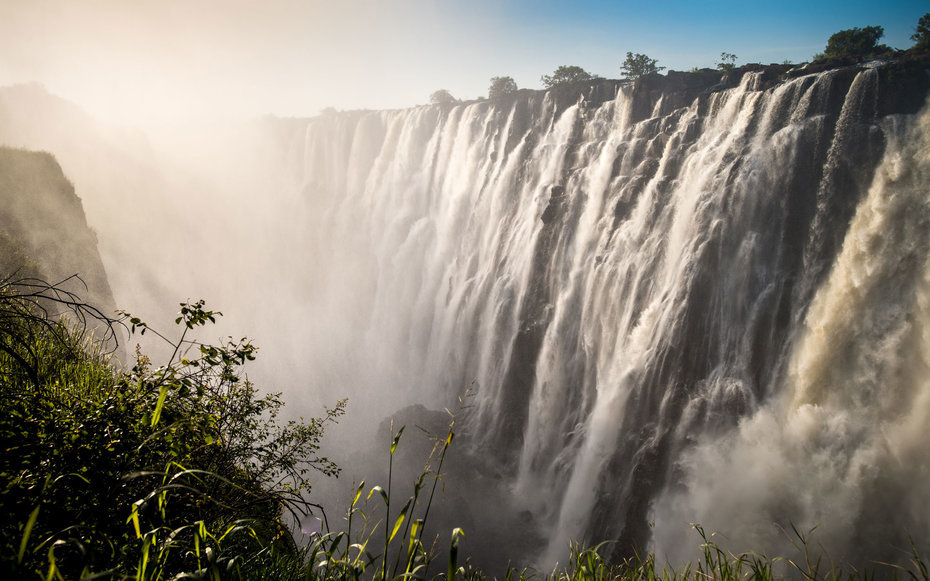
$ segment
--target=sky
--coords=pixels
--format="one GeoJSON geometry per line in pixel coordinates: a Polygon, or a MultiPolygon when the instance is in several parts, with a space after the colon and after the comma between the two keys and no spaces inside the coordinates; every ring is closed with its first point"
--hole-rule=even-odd
{"type": "Polygon", "coordinates": [[[520,88],[541,88],[540,77],[561,65],[577,65],[598,76],[618,79],[625,52],[645,53],[673,71],[716,65],[722,52],[737,54],[737,63],[804,62],[823,50],[830,35],[841,29],[878,25],[885,27],[884,44],[907,49],[919,17],[930,10],[925,0],[696,0],[642,1],[613,0],[264,0],[0,0],[0,86],[35,82],[79,105],[101,121],[145,127],[200,119],[249,118],[261,115],[311,116],[323,109],[400,108],[427,103],[433,90],[446,89],[461,100],[485,96],[491,76],[512,76],[520,88]]]}

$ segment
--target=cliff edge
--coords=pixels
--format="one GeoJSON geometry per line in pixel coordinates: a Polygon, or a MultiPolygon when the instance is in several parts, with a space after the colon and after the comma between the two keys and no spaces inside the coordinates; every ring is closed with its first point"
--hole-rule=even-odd
{"type": "Polygon", "coordinates": [[[66,287],[105,313],[111,313],[116,306],[102,261],[98,251],[96,234],[87,223],[81,200],[54,157],[48,153],[0,147],[0,255],[0,276],[18,275],[40,277],[54,284],[76,274],[85,282],[86,288],[77,280],[69,281],[66,287]]]}

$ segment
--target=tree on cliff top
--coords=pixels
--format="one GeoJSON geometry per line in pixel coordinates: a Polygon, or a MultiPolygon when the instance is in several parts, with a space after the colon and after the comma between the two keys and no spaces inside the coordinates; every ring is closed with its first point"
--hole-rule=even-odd
{"type": "Polygon", "coordinates": [[[666,67],[656,67],[657,59],[653,59],[644,54],[627,52],[625,61],[621,64],[621,73],[623,77],[634,81],[644,76],[655,74],[662,70],[666,67]]]}
{"type": "Polygon", "coordinates": [[[913,48],[922,49],[926,49],[930,48],[930,13],[925,13],[919,20],[916,28],[916,32],[909,38],[917,43],[913,48]]]}
{"type": "Polygon", "coordinates": [[[887,45],[877,45],[878,40],[885,34],[882,26],[868,26],[863,28],[855,28],[839,31],[830,37],[824,53],[824,57],[843,57],[848,56],[865,57],[883,53],[891,50],[887,45]]]}
{"type": "Polygon", "coordinates": [[[516,83],[512,77],[506,76],[502,77],[493,77],[488,91],[488,98],[492,100],[511,94],[517,91],[518,88],[516,83]]]}
{"type": "Polygon", "coordinates": [[[729,75],[731,71],[735,68],[735,61],[738,57],[732,53],[722,52],[720,56],[720,62],[717,63],[717,69],[721,71],[725,76],[729,75]]]}
{"type": "Polygon", "coordinates": [[[544,75],[541,78],[543,85],[548,89],[558,85],[594,80],[596,76],[592,75],[580,67],[563,65],[558,67],[554,72],[552,76],[544,75]]]}
{"type": "Polygon", "coordinates": [[[449,91],[444,89],[441,89],[434,92],[430,95],[430,103],[434,105],[447,105],[454,104],[457,100],[453,97],[449,91]]]}

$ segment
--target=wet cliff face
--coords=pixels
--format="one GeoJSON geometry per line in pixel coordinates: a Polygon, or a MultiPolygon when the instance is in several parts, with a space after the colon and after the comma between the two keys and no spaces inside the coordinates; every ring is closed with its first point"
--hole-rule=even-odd
{"type": "MultiPolygon", "coordinates": [[[[816,524],[824,520],[815,500],[793,502],[807,490],[828,491],[816,475],[795,479],[780,473],[727,488],[738,511],[715,511],[708,503],[715,482],[701,472],[739,474],[728,458],[707,451],[740,445],[747,475],[762,473],[754,463],[765,461],[766,442],[734,444],[748,423],[788,426],[812,408],[785,404],[806,381],[796,365],[812,327],[810,309],[833,282],[866,199],[921,188],[926,160],[906,154],[906,143],[923,123],[928,84],[923,63],[855,66],[809,74],[782,67],[737,70],[724,82],[711,75],[652,77],[632,86],[606,81],[581,91],[524,92],[496,103],[329,116],[310,121],[303,149],[304,268],[310,316],[329,346],[308,358],[353,390],[349,398],[377,401],[375,414],[416,401],[438,410],[471,384],[476,392],[463,421],[469,447],[496,462],[502,494],[549,538],[545,559],[558,559],[570,539],[617,539],[618,556],[649,545],[672,555],[677,545],[691,546],[687,523],[706,518],[709,526],[767,546],[780,546],[770,522],[816,524]],[[338,363],[344,351],[364,354],[365,366],[338,363]]],[[[808,458],[812,466],[829,449],[843,449],[850,457],[880,442],[882,430],[897,419],[890,411],[856,433],[769,434],[784,457],[808,458]]],[[[879,469],[851,461],[828,473],[848,487],[843,502],[834,507],[855,520],[888,503],[865,494],[876,488],[854,471],[879,469]]],[[[854,552],[860,541],[838,527],[828,527],[828,545],[854,552]]],[[[856,334],[858,346],[899,331],[892,323],[856,334]]],[[[930,532],[902,510],[886,516],[925,538],[930,532]]],[[[918,303],[901,298],[896,321],[912,321],[918,303]]],[[[825,418],[848,417],[849,408],[812,403],[825,418]]],[[[826,377],[817,389],[842,393],[848,386],[826,377]]],[[[848,362],[869,375],[867,357],[848,362]]],[[[919,382],[897,393],[924,393],[919,382]]],[[[877,382],[896,382],[904,370],[877,382]]],[[[918,496],[913,484],[894,481],[918,496]]]]}
{"type": "MultiPolygon", "coordinates": [[[[292,349],[277,367],[294,370],[301,390],[287,395],[310,414],[344,396],[350,397],[348,449],[397,409],[413,424],[418,410],[452,408],[469,386],[447,484],[453,503],[448,529],[466,512],[467,544],[488,562],[520,556],[540,564],[562,558],[569,541],[614,539],[618,557],[644,545],[674,557],[696,543],[687,523],[700,522],[757,551],[781,552],[785,541],[771,522],[819,528],[821,540],[840,554],[882,557],[891,542],[930,538],[927,492],[919,485],[930,466],[920,429],[930,415],[927,255],[927,90],[926,62],[902,61],[811,72],[780,67],[738,68],[723,82],[715,71],[650,77],[633,86],[612,80],[549,92],[523,91],[498,101],[384,112],[340,113],[276,124],[281,141],[302,134],[279,167],[292,167],[301,191],[276,193],[264,173],[253,192],[195,198],[187,180],[180,192],[134,165],[110,160],[113,149],[96,150],[71,133],[73,167],[127,169],[126,179],[92,179],[99,226],[107,229],[112,263],[124,265],[122,294],[130,298],[171,283],[172,293],[154,292],[167,305],[192,292],[240,299],[217,302],[225,309],[249,309],[267,336],[284,336],[267,350],[292,349]],[[190,248],[223,268],[202,272],[205,262],[178,260],[190,248]],[[881,520],[872,539],[854,533],[881,520]],[[210,216],[209,224],[179,216],[210,216]]],[[[21,255],[74,271],[92,240],[86,231],[63,235],[66,224],[84,224],[74,193],[50,156],[4,150],[10,161],[0,173],[9,231],[21,255]]],[[[26,116],[8,114],[0,123],[10,134],[26,116]]]]}
{"type": "Polygon", "coordinates": [[[111,289],[98,251],[96,234],[88,227],[81,201],[52,154],[0,147],[0,232],[5,250],[2,259],[2,275],[37,276],[51,283],[57,283],[77,273],[88,287],[74,279],[64,286],[105,313],[112,313],[115,307],[111,289]]]}

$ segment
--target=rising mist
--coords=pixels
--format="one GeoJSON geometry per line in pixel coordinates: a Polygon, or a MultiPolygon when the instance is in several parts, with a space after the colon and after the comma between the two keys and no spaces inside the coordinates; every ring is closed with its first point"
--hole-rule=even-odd
{"type": "MultiPolygon", "coordinates": [[[[496,565],[508,557],[548,564],[564,557],[569,540],[617,539],[616,557],[645,546],[673,559],[690,558],[692,521],[720,531],[741,548],[779,552],[787,546],[778,525],[819,526],[819,540],[838,555],[888,559],[890,545],[930,541],[922,477],[929,461],[919,432],[928,411],[925,328],[928,282],[925,192],[928,115],[898,93],[926,87],[920,70],[903,89],[889,82],[894,68],[851,67],[772,82],[762,70],[714,90],[681,76],[635,86],[607,81],[576,91],[525,92],[497,102],[327,114],[308,119],[267,119],[232,126],[188,127],[155,136],[110,130],[38,87],[16,87],[0,92],[4,143],[54,152],[95,227],[117,304],[154,324],[170,324],[178,301],[202,297],[227,314],[218,333],[252,336],[263,349],[252,379],[269,390],[284,390],[291,415],[317,415],[322,406],[349,397],[348,419],[331,435],[332,458],[347,468],[342,480],[318,488],[338,498],[359,479],[382,479],[390,417],[440,432],[447,409],[464,397],[443,529],[467,522],[477,559],[496,565]]],[[[421,459],[412,453],[408,476],[421,459]]]]}

